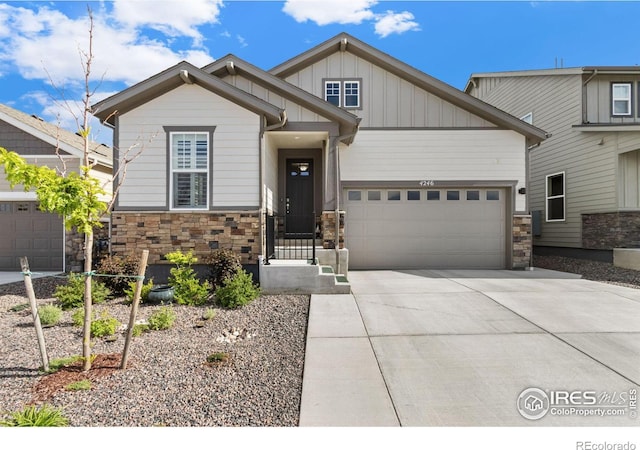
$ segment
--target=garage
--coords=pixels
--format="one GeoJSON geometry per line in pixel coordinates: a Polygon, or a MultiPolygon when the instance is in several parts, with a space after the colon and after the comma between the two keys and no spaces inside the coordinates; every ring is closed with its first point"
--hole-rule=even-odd
{"type": "Polygon", "coordinates": [[[32,271],[62,271],[64,255],[64,229],[62,219],[56,215],[39,211],[36,202],[23,201],[19,202],[0,202],[0,227],[2,234],[0,241],[0,270],[20,271],[19,258],[25,255],[28,259],[32,271]]]}
{"type": "Polygon", "coordinates": [[[346,246],[349,250],[349,264],[351,269],[410,269],[425,268],[504,269],[506,265],[506,222],[507,190],[498,188],[466,188],[448,187],[439,189],[347,188],[344,192],[346,246]]]}

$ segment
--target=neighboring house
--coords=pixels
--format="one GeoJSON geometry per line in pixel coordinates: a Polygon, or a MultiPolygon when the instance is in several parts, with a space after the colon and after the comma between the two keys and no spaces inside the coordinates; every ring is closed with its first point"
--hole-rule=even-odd
{"type": "MultiPolygon", "coordinates": [[[[35,192],[25,192],[20,185],[11,190],[3,171],[0,177],[0,228],[2,232],[0,239],[0,270],[20,271],[19,257],[27,256],[31,270],[50,271],[80,270],[82,259],[82,236],[75,232],[65,230],[62,218],[58,215],[42,212],[38,208],[35,192]]],[[[84,143],[81,137],[39,118],[0,104],[0,147],[18,153],[30,163],[61,169],[64,161],[67,171],[78,171],[83,160],[84,143]]],[[[99,163],[91,170],[91,175],[106,182],[110,180],[112,172],[112,153],[110,148],[103,145],[91,143],[92,157],[99,163]]],[[[96,232],[97,237],[108,233],[108,225],[96,232]]],[[[110,182],[105,189],[111,190],[110,182]]]]}
{"type": "Polygon", "coordinates": [[[534,217],[534,246],[563,247],[597,250],[610,250],[616,247],[639,247],[640,241],[640,67],[589,67],[472,74],[466,88],[466,92],[531,123],[549,132],[551,136],[530,152],[530,207],[534,217]]]}
{"type": "Polygon", "coordinates": [[[131,147],[144,133],[155,135],[138,159],[130,164],[112,215],[112,250],[121,253],[150,249],[150,264],[162,263],[162,255],[175,249],[192,250],[201,257],[218,248],[229,248],[241,254],[243,265],[257,265],[266,252],[265,214],[288,215],[287,232],[298,234],[319,232],[324,249],[348,249],[348,268],[514,268],[530,266],[530,215],[525,192],[527,151],[546,137],[545,132],[468,95],[346,34],[341,34],[266,72],[230,54],[200,69],[184,61],[93,106],[95,115],[113,127],[115,149],[131,147]],[[316,213],[316,221],[296,220],[316,213]]]}

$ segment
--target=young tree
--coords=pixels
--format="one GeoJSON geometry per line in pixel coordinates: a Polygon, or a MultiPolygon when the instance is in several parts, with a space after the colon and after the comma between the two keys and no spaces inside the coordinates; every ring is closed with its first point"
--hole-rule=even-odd
{"type": "MultiPolygon", "coordinates": [[[[90,120],[92,116],[91,102],[96,90],[91,88],[91,74],[93,59],[93,35],[94,25],[92,11],[88,7],[89,29],[89,42],[87,51],[79,50],[84,72],[84,89],[82,101],[82,116],[75,116],[79,129],[78,133],[83,139],[83,161],[79,172],[68,172],[64,161],[57,147],[56,151],[62,162],[62,169],[57,169],[29,164],[16,153],[0,147],[0,163],[4,168],[12,188],[19,184],[24,186],[25,191],[35,190],[42,211],[59,214],[63,218],[67,229],[75,228],[84,235],[84,243],[83,247],[85,280],[84,291],[83,370],[88,371],[91,367],[91,354],[90,337],[92,309],[91,281],[93,261],[94,229],[102,226],[100,219],[112,209],[118,190],[125,178],[127,165],[141,154],[144,146],[134,145],[122,153],[117,173],[113,174],[113,179],[118,179],[118,185],[114,187],[111,200],[107,203],[101,200],[107,193],[105,186],[100,185],[100,181],[90,175],[91,170],[98,162],[91,160],[90,120]]],[[[66,108],[73,114],[73,109],[65,99],[66,108]]]]}

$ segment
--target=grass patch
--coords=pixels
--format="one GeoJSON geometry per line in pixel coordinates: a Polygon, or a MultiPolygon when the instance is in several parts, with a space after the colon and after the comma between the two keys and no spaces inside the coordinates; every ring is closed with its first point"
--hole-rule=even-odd
{"type": "Polygon", "coordinates": [[[69,391],[73,391],[90,390],[92,386],[91,381],[86,379],[85,380],[81,380],[74,382],[71,383],[65,386],[65,390],[69,391]]]}
{"type": "Polygon", "coordinates": [[[10,418],[0,422],[0,426],[9,427],[61,427],[68,426],[69,422],[67,418],[63,415],[61,410],[45,404],[39,408],[34,405],[28,406],[21,411],[11,413],[10,418]]]}

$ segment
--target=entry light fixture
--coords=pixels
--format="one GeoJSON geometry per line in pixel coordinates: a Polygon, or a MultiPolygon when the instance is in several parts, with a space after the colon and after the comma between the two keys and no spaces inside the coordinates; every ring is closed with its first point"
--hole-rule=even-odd
{"type": "Polygon", "coordinates": [[[299,168],[299,170],[302,172],[307,172],[309,167],[307,163],[300,163],[299,168]]]}

